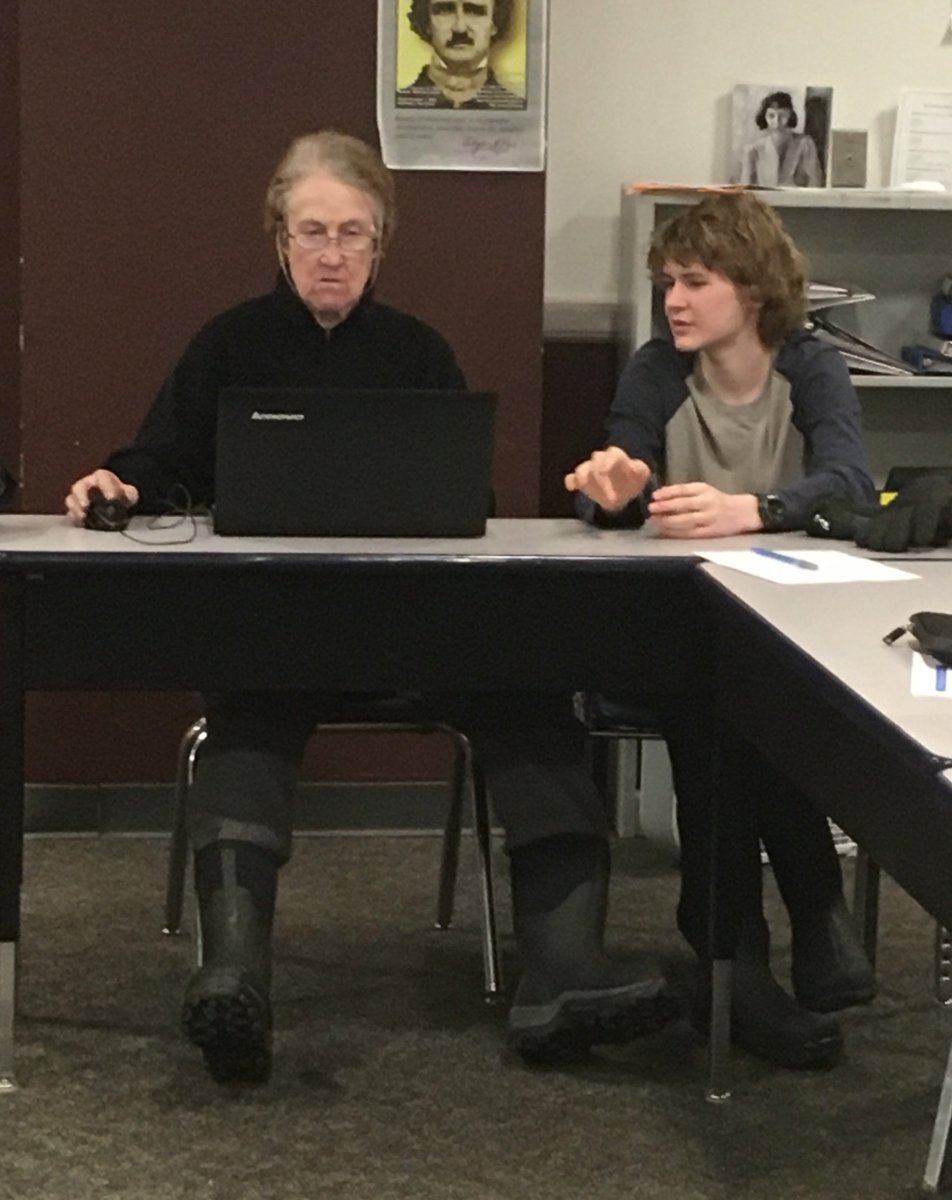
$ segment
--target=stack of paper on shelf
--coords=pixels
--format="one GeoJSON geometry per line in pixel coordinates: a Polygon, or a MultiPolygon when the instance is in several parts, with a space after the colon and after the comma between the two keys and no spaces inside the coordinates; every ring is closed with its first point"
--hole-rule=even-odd
{"type": "Polygon", "coordinates": [[[874,294],[853,284],[832,284],[815,281],[808,281],[806,293],[808,311],[822,310],[836,306],[875,299],[874,294]]]}

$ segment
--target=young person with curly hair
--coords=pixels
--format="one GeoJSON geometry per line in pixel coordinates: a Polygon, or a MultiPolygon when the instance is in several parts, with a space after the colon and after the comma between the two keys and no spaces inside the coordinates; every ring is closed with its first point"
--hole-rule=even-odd
{"type": "MultiPolygon", "coordinates": [[[[639,526],[649,517],[662,538],[714,538],[764,531],[802,530],[821,496],[864,502],[874,497],[862,440],[859,404],[842,357],[803,329],[805,280],[804,261],[774,211],[749,192],[711,194],[655,232],[647,264],[662,292],[670,337],[652,339],[634,353],[621,377],[607,421],[607,443],[566,477],[566,487],[578,494],[580,515],[602,526],[639,526]]],[[[720,780],[749,819],[734,849],[741,922],[734,974],[732,1021],[734,1041],[755,1054],[787,1066],[825,1066],[839,1055],[843,1039],[833,1011],[872,999],[875,980],[844,903],[840,867],[827,822],[751,745],[718,745],[720,780]],[[769,961],[769,932],[762,912],[760,842],[767,848],[791,921],[793,997],[773,978],[769,961]]],[[[660,704],[659,720],[672,757],[682,855],[682,890],[678,913],[679,927],[704,964],[710,959],[708,940],[715,715],[709,698],[687,698],[660,704]]],[[[702,992],[697,1023],[706,1027],[708,992],[702,992]]]]}

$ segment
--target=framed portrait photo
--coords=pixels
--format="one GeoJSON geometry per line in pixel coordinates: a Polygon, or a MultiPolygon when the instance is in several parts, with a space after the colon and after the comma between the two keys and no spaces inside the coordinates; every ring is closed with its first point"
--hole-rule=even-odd
{"type": "Polygon", "coordinates": [[[754,187],[773,188],[826,186],[833,88],[784,84],[739,84],[733,89],[729,181],[754,187]]]}

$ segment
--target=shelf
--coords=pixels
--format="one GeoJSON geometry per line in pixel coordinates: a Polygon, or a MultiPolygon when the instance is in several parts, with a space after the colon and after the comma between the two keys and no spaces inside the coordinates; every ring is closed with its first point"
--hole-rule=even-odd
{"type": "MultiPolygon", "coordinates": [[[[829,209],[873,209],[899,211],[920,211],[935,210],[952,212],[952,192],[919,192],[912,190],[844,188],[766,188],[755,190],[759,198],[774,207],[820,208],[829,209]]],[[[624,188],[624,197],[638,197],[647,202],[668,205],[687,205],[698,201],[709,192],[674,188],[638,192],[630,184],[624,188]]]]}
{"type": "Polygon", "coordinates": [[[952,390],[952,375],[942,376],[880,376],[879,375],[851,375],[852,382],[857,390],[890,388],[895,389],[920,390],[952,390]]]}
{"type": "MultiPolygon", "coordinates": [[[[767,189],[756,192],[760,199],[779,210],[785,226],[807,259],[809,277],[831,283],[844,280],[873,292],[875,300],[836,307],[834,321],[846,330],[898,357],[901,345],[920,342],[929,329],[929,304],[945,272],[952,270],[952,193],[854,189],[767,189]]],[[[952,465],[952,424],[947,403],[952,399],[952,376],[897,376],[853,375],[852,379],[862,404],[864,434],[875,481],[881,481],[893,465],[952,465]]],[[[665,324],[645,265],[654,229],[704,197],[705,193],[678,189],[637,192],[625,188],[621,200],[619,333],[629,354],[665,324]]]]}
{"type": "MultiPolygon", "coordinates": [[[[949,265],[948,248],[952,243],[952,194],[912,193],[858,189],[783,189],[758,192],[759,197],[781,211],[784,224],[807,260],[809,277],[831,283],[846,280],[873,293],[874,299],[861,304],[836,306],[835,321],[845,329],[898,358],[901,345],[921,341],[929,329],[929,303],[949,265]]],[[[621,306],[629,353],[648,339],[664,320],[653,302],[652,286],[645,265],[654,229],[702,198],[702,192],[660,192],[627,193],[622,197],[621,260],[621,306]]]]}

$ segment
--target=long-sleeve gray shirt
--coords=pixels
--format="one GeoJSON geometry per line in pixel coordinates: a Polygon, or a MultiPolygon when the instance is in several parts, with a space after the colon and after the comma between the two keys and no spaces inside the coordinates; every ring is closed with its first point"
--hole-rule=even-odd
{"type": "MultiPolygon", "coordinates": [[[[662,483],[705,482],[729,494],[776,492],[784,504],[787,528],[802,528],[817,499],[828,494],[870,502],[875,496],[862,438],[860,407],[846,366],[837,350],[798,330],[781,343],[762,394],[748,405],[729,405],[712,395],[696,371],[697,355],[680,353],[665,339],[650,340],[634,354],[622,374],[606,423],[606,444],[619,446],[632,457],[645,461],[662,483]]],[[[582,498],[580,514],[601,523],[637,525],[644,519],[641,497],[620,513],[606,514],[582,498]]]]}

